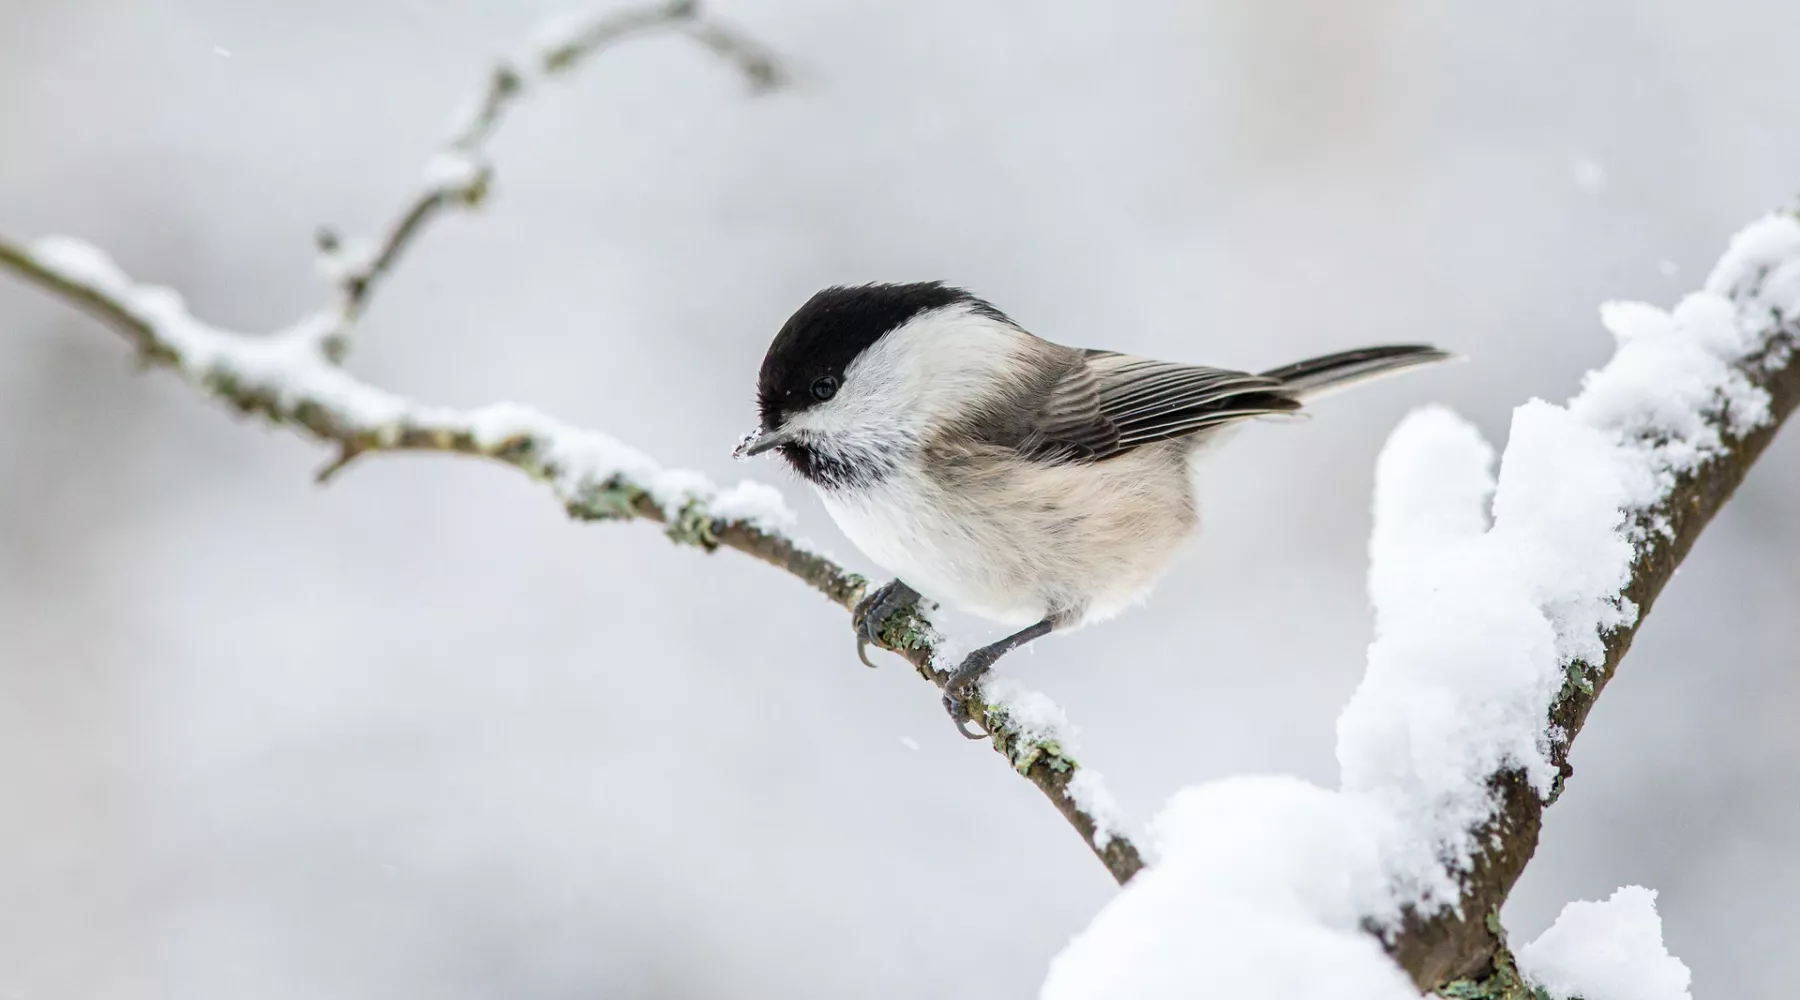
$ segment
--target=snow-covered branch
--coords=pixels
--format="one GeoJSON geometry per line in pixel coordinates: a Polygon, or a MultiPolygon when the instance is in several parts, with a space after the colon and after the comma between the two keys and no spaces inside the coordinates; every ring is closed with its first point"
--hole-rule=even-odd
{"type": "Polygon", "coordinates": [[[1181,791],[1151,826],[1161,860],[1131,884],[1055,962],[1045,998],[1185,997],[1202,984],[1219,996],[1402,998],[1424,989],[1463,999],[1570,995],[1684,998],[1685,971],[1663,951],[1646,895],[1635,889],[1604,905],[1604,918],[1582,909],[1514,960],[1499,922],[1499,909],[1536,848],[1544,809],[1564,790],[1572,742],[1663,585],[1800,400],[1800,222],[1784,213],[1761,220],[1739,234],[1704,286],[1667,312],[1641,304],[1610,304],[1601,313],[1619,348],[1566,407],[1535,400],[1518,408],[1496,478],[1492,450],[1473,427],[1442,408],[1416,412],[1395,431],[1378,464],[1370,581],[1377,625],[1364,680],[1339,720],[1340,790],[1327,790],[1287,777],[1239,777],[1181,791]],[[1602,990],[1584,977],[1606,963],[1567,960],[1586,946],[1602,950],[1621,941],[1638,958],[1618,964],[1654,971],[1655,993],[1602,990]],[[1586,925],[1611,941],[1582,942],[1586,925]]]}
{"type": "MultiPolygon", "coordinates": [[[[362,455],[408,451],[480,456],[508,465],[548,484],[571,517],[583,520],[642,519],[662,524],[671,540],[705,549],[733,548],[787,571],[847,610],[857,605],[869,582],[790,537],[794,518],[775,489],[752,481],[721,489],[696,472],[668,468],[605,434],[568,425],[528,407],[505,403],[466,411],[426,405],[363,382],[341,366],[348,331],[380,281],[433,218],[448,208],[478,204],[492,177],[481,150],[518,98],[540,79],[565,71],[613,42],[660,29],[676,30],[732,64],[759,90],[780,84],[783,71],[764,47],[701,14],[691,0],[643,8],[583,13],[546,25],[520,55],[500,63],[469,110],[458,117],[448,144],[427,166],[423,184],[379,241],[321,236],[324,264],[334,283],[332,302],[281,330],[261,336],[223,329],[193,317],[174,290],[134,282],[101,250],[69,237],[48,237],[23,245],[0,237],[0,267],[94,314],[131,340],[145,364],[174,370],[196,388],[246,414],[258,415],[334,448],[336,455],[318,474],[323,481],[362,455]]],[[[1047,697],[1007,684],[994,684],[979,709],[994,748],[1048,797],[1120,883],[1143,867],[1096,774],[1081,769],[1073,758],[1072,729],[1047,697]]],[[[918,610],[890,619],[880,642],[941,688],[956,660],[940,657],[941,637],[918,610]]]]}
{"type": "MultiPolygon", "coordinates": [[[[1567,410],[1536,402],[1518,410],[1493,499],[1492,558],[1513,564],[1518,589],[1509,596],[1535,603],[1554,633],[1554,668],[1506,686],[1535,723],[1529,727],[1497,722],[1471,750],[1493,755],[1485,784],[1488,815],[1445,844],[1464,865],[1455,909],[1432,908],[1430,899],[1408,911],[1392,951],[1422,986],[1483,974],[1503,942],[1489,918],[1504,902],[1536,848],[1543,814],[1571,774],[1569,749],[1601,692],[1615,673],[1645,615],[1712,517],[1723,507],[1800,399],[1800,224],[1785,213],[1759,221],[1738,234],[1704,286],[1668,312],[1632,302],[1604,306],[1601,318],[1620,344],[1612,362],[1590,376],[1567,410]]],[[[1355,772],[1344,750],[1357,735],[1355,702],[1340,725],[1340,752],[1349,785],[1355,772]]],[[[1372,746],[1393,739],[1395,724],[1415,725],[1426,706],[1414,703],[1405,720],[1389,719],[1386,733],[1365,732],[1372,746]]],[[[1390,622],[1406,638],[1391,644],[1385,635],[1371,652],[1371,677],[1379,669],[1374,659],[1410,642],[1411,626],[1390,622]]],[[[1516,630],[1504,637],[1516,651],[1528,638],[1516,630]]],[[[1418,465],[1409,472],[1394,468],[1387,482],[1423,471],[1418,465]]],[[[1414,583],[1440,579],[1428,569],[1414,583]]],[[[1503,677],[1506,668],[1496,664],[1489,678],[1503,677]]],[[[1480,582],[1464,580],[1470,592],[1480,592],[1480,582]]],[[[1509,653],[1489,652],[1488,663],[1509,653]]]]}

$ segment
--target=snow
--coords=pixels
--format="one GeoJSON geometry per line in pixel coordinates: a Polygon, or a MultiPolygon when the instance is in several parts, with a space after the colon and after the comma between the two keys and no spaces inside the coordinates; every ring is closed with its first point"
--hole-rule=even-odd
{"type": "Polygon", "coordinates": [[[472,157],[460,151],[448,150],[437,153],[428,159],[424,168],[422,182],[430,190],[445,194],[459,194],[471,191],[479,184],[485,172],[484,167],[472,157]]]}
{"type": "Polygon", "coordinates": [[[770,533],[786,533],[797,527],[797,518],[777,489],[758,482],[745,480],[719,493],[711,502],[711,509],[715,516],[748,524],[770,533]]]}
{"type": "Polygon", "coordinates": [[[604,44],[627,34],[676,22],[693,15],[694,5],[669,3],[661,8],[638,9],[622,8],[609,0],[547,16],[533,27],[522,50],[509,63],[524,84],[534,77],[550,75],[566,68],[572,62],[604,44]]]}
{"type": "Polygon", "coordinates": [[[755,444],[761,436],[761,429],[753,429],[740,437],[732,452],[732,457],[739,461],[747,461],[752,457],[747,453],[749,448],[755,444]]]}
{"type": "Polygon", "coordinates": [[[1727,251],[1709,274],[1705,287],[1706,291],[1733,299],[1747,295],[1759,299],[1771,290],[1790,297],[1793,289],[1779,285],[1760,294],[1751,287],[1764,273],[1773,269],[1792,269],[1800,260],[1800,224],[1790,214],[1771,214],[1742,230],[1733,237],[1727,251]]]}
{"type": "Polygon", "coordinates": [[[597,5],[589,9],[578,9],[563,11],[540,20],[530,31],[521,56],[513,62],[537,69],[546,69],[559,54],[579,49],[588,38],[612,16],[616,16],[618,11],[597,5]]]}
{"type": "Polygon", "coordinates": [[[329,249],[321,250],[316,259],[316,268],[321,277],[334,285],[342,283],[355,276],[366,276],[373,267],[380,254],[380,247],[373,239],[358,236],[339,239],[329,249]]]}
{"type": "MultiPolygon", "coordinates": [[[[717,492],[716,488],[706,476],[693,470],[679,469],[669,469],[641,475],[637,477],[646,490],[665,512],[671,515],[693,506],[706,506],[717,492]]],[[[610,443],[610,438],[600,438],[610,443]]]]}
{"type": "MultiPolygon", "coordinates": [[[[980,681],[982,698],[992,708],[1004,716],[1011,731],[1033,744],[1054,744],[1071,753],[1076,749],[1076,732],[1063,709],[1046,695],[1027,687],[1014,678],[991,673],[980,681]]],[[[947,655],[947,648],[939,646],[940,656],[947,655]]]]}
{"type": "MultiPolygon", "coordinates": [[[[1136,876],[1053,963],[1041,994],[1049,1000],[1117,997],[1393,997],[1417,995],[1365,927],[1391,933],[1407,907],[1429,914],[1458,904],[1459,882],[1480,846],[1473,835],[1495,812],[1490,777],[1517,768],[1541,797],[1556,787],[1548,712],[1569,675],[1604,668],[1606,633],[1635,621],[1636,609],[1623,597],[1647,515],[1682,473],[1769,418],[1768,398],[1741,370],[1774,345],[1772,315],[1800,313],[1800,223],[1773,215],[1738,234],[1702,289],[1667,311],[1640,304],[1607,304],[1601,320],[1619,343],[1616,355],[1566,407],[1535,399],[1517,408],[1496,474],[1493,450],[1474,427],[1442,407],[1416,411],[1397,427],[1377,462],[1369,584],[1376,622],[1364,679],[1338,719],[1339,789],[1332,792],[1286,777],[1233,778],[1179,791],[1150,826],[1162,861],[1136,876]]],[[[1596,992],[1594,978],[1578,980],[1585,997],[1684,997],[1661,945],[1647,901],[1628,893],[1608,903],[1611,940],[1648,963],[1643,977],[1599,970],[1625,992],[1596,992]]],[[[1536,955],[1547,982],[1561,972],[1555,928],[1536,955]]],[[[1578,929],[1588,920],[1579,903],[1564,915],[1578,929]]]]}
{"type": "Polygon", "coordinates": [[[85,286],[109,295],[116,295],[130,287],[131,283],[104,252],[84,241],[62,236],[47,236],[36,241],[31,248],[32,256],[37,263],[68,281],[85,286]]]}
{"type": "MultiPolygon", "coordinates": [[[[1001,719],[1000,725],[1017,737],[1012,747],[1013,766],[1023,771],[1047,752],[1071,758],[1078,753],[1077,731],[1062,708],[1045,694],[1029,688],[1014,678],[989,673],[980,683],[981,697],[1001,719]]],[[[1123,813],[1098,771],[1080,766],[1071,777],[1066,791],[1072,802],[1096,822],[1092,846],[1102,851],[1114,840],[1128,835],[1123,813]]],[[[947,641],[937,645],[939,659],[949,659],[953,653],[947,641]]]]}
{"type": "Polygon", "coordinates": [[[182,296],[170,288],[133,282],[104,252],[80,240],[53,235],[34,242],[30,251],[38,265],[119,305],[128,314],[155,332],[157,340],[176,355],[182,371],[195,381],[218,375],[229,375],[241,383],[269,392],[287,403],[309,398],[344,410],[354,421],[376,423],[396,419],[407,407],[398,397],[362,384],[325,362],[318,352],[319,345],[336,327],[335,317],[325,313],[310,314],[287,329],[265,337],[253,338],[210,326],[189,314],[182,296]]]}
{"type": "Polygon", "coordinates": [[[740,522],[778,534],[798,521],[776,489],[747,480],[721,492],[705,475],[691,470],[663,468],[650,457],[602,433],[569,426],[531,407],[510,403],[492,404],[462,416],[442,415],[438,422],[465,425],[482,448],[494,449],[514,440],[529,440],[545,468],[553,471],[553,483],[562,499],[579,502],[591,490],[619,482],[634,485],[648,494],[671,520],[696,507],[715,519],[740,522]]]}
{"type": "Polygon", "coordinates": [[[1070,797],[1081,810],[1094,820],[1096,827],[1092,842],[1097,849],[1103,850],[1115,840],[1127,836],[1123,811],[1105,784],[1101,773],[1089,767],[1081,767],[1069,781],[1067,791],[1070,797]]]}
{"type": "Polygon", "coordinates": [[[421,404],[362,382],[329,360],[322,349],[325,339],[339,330],[341,318],[330,310],[308,315],[286,329],[259,338],[215,328],[190,315],[180,295],[166,288],[135,283],[99,249],[69,237],[46,237],[31,246],[33,260],[50,272],[113,302],[154,333],[156,341],[174,354],[180,371],[193,383],[216,393],[215,384],[227,383],[240,393],[254,393],[274,399],[283,414],[293,414],[303,402],[325,411],[344,430],[390,444],[411,430],[449,437],[465,435],[490,453],[508,444],[528,441],[531,470],[549,478],[559,497],[567,503],[583,503],[593,491],[617,484],[632,485],[648,494],[671,521],[685,514],[740,521],[777,533],[796,523],[794,516],[773,488],[747,481],[722,491],[697,471],[664,468],[646,455],[605,434],[570,426],[530,407],[505,402],[466,412],[421,404]]]}
{"type": "Polygon", "coordinates": [[[1641,472],[1610,436],[1583,424],[1565,409],[1536,400],[1518,408],[1497,482],[1487,477],[1488,448],[1474,429],[1441,408],[1417,412],[1397,427],[1378,463],[1370,580],[1377,621],[1364,679],[1339,719],[1338,755],[1346,792],[1366,795],[1393,811],[1406,835],[1391,846],[1386,865],[1403,901],[1448,904],[1457,898],[1456,872],[1466,868],[1476,847],[1470,831],[1491,815],[1490,774],[1521,768],[1540,795],[1549,795],[1556,773],[1549,757],[1544,722],[1570,662],[1603,660],[1602,630],[1632,621],[1633,611],[1616,597],[1628,581],[1633,545],[1623,531],[1629,506],[1646,498],[1641,472]],[[1491,484],[1494,524],[1481,530],[1491,484]]]}
{"type": "Polygon", "coordinates": [[[1178,792],[1150,826],[1150,844],[1161,860],[1142,871],[1053,962],[1041,996],[1046,1000],[1130,997],[1134,1000],[1187,1000],[1194,997],[1278,997],[1287,1000],[1417,1000],[1417,991],[1361,925],[1363,901],[1378,894],[1381,819],[1363,799],[1340,795],[1287,776],[1235,777],[1178,792]]]}
{"type": "Polygon", "coordinates": [[[1733,366],[1749,349],[1732,303],[1716,293],[1698,292],[1687,297],[1670,313],[1639,303],[1606,303],[1601,312],[1603,324],[1617,337],[1619,347],[1611,365],[1589,375],[1574,408],[1587,424],[1635,437],[1670,436],[1683,442],[1662,457],[1672,471],[1690,468],[1719,450],[1722,444],[1719,429],[1705,418],[1723,404],[1731,431],[1741,434],[1768,419],[1768,397],[1733,366]],[[1644,385],[1660,387],[1656,394],[1643,392],[1644,385]]]}
{"type": "Polygon", "coordinates": [[[1607,188],[1608,178],[1604,166],[1595,158],[1583,155],[1574,159],[1570,166],[1571,179],[1584,192],[1590,194],[1600,194],[1607,188]]]}
{"type": "MultiPolygon", "coordinates": [[[[1140,873],[1052,963],[1042,994],[1051,1000],[1109,997],[1392,998],[1416,995],[1367,927],[1392,929],[1406,906],[1428,912],[1456,904],[1457,880],[1477,850],[1471,832],[1492,815],[1491,775],[1519,768],[1541,796],[1555,785],[1546,713],[1568,674],[1602,667],[1605,632],[1636,620],[1622,593],[1641,537],[1637,515],[1663,497],[1676,474],[1719,452],[1725,431],[1740,435],[1768,419],[1768,399],[1739,369],[1771,346],[1771,315],[1800,312],[1800,223],[1774,216],[1742,231],[1699,291],[1665,312],[1645,305],[1608,304],[1601,315],[1619,350],[1566,407],[1535,400],[1518,407],[1496,475],[1492,450],[1473,427],[1441,407],[1416,411],[1397,428],[1378,460],[1369,582],[1376,628],[1364,679],[1339,719],[1340,789],[1330,791],[1286,776],[1231,778],[1178,791],[1150,826],[1157,865],[1140,873]]],[[[700,473],[667,468],[607,435],[568,426],[532,408],[504,403],[468,412],[425,406],[365,384],[328,360],[321,348],[340,318],[321,311],[263,338],[221,330],[192,317],[174,291],[133,282],[104,254],[83,242],[54,236],[32,246],[33,260],[65,281],[118,304],[174,355],[184,376],[212,392],[263,395],[290,418],[307,402],[343,431],[391,442],[406,432],[468,437],[487,450],[525,443],[519,465],[548,479],[565,502],[580,503],[598,488],[631,485],[651,496],[667,517],[736,517],[764,526],[791,525],[793,516],[770,488],[745,483],[722,492],[700,473]]],[[[1662,949],[1650,893],[1633,888],[1602,904],[1574,903],[1547,934],[1520,953],[1527,972],[1555,990],[1597,1000],[1686,996],[1686,970],[1662,949]]],[[[1058,705],[1008,678],[990,677],[982,692],[1021,739],[1021,754],[1074,748],[1074,732],[1058,705]]],[[[1078,771],[1069,793],[1102,822],[1096,844],[1118,834],[1117,812],[1096,772],[1078,771]]]]}
{"type": "Polygon", "coordinates": [[[1488,506],[1494,487],[1494,452],[1477,430],[1445,407],[1428,407],[1410,415],[1378,458],[1376,478],[1383,488],[1376,492],[1372,551],[1384,554],[1370,563],[1369,590],[1375,606],[1399,606],[1411,597],[1406,588],[1428,583],[1419,569],[1441,553],[1448,554],[1484,533],[1489,527],[1488,506]]]}
{"type": "Polygon", "coordinates": [[[1568,904],[1554,923],[1541,937],[1517,950],[1518,967],[1529,981],[1544,988],[1554,1000],[1689,1000],[1690,972],[1683,963],[1669,954],[1664,945],[1660,920],[1655,908],[1656,892],[1636,885],[1620,888],[1605,902],[1579,901],[1568,904]]]}

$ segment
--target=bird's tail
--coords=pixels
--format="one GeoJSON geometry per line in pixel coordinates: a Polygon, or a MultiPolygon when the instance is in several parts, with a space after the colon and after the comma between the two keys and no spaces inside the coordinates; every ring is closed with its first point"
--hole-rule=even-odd
{"type": "Polygon", "coordinates": [[[1457,356],[1428,345],[1392,345],[1345,351],[1305,360],[1259,373],[1265,377],[1282,381],[1284,389],[1300,399],[1310,399],[1363,382],[1418,367],[1457,359],[1457,356]]]}

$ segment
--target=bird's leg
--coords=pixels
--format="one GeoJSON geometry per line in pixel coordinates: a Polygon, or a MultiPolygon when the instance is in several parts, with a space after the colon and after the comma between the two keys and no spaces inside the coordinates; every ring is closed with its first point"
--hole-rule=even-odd
{"type": "Polygon", "coordinates": [[[865,653],[869,645],[881,645],[881,633],[891,618],[919,602],[921,595],[902,581],[895,579],[867,596],[857,604],[852,613],[852,624],[857,637],[857,655],[866,667],[875,668],[865,653]]]}
{"type": "Polygon", "coordinates": [[[1053,631],[1058,621],[1057,616],[1052,616],[998,641],[971,652],[950,676],[944,687],[943,702],[961,734],[970,739],[984,739],[987,733],[968,730],[967,725],[971,720],[970,704],[974,699],[976,685],[1000,657],[1016,648],[1053,631]]]}

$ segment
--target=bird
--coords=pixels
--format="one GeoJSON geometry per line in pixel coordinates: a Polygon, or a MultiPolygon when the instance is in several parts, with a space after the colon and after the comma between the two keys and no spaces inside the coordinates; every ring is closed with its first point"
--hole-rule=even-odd
{"type": "Polygon", "coordinates": [[[895,579],[862,599],[854,612],[861,659],[889,616],[926,598],[1017,630],[968,654],[944,684],[944,703],[959,731],[972,738],[970,706],[976,686],[1003,655],[1038,638],[1106,620],[1146,598],[1198,525],[1194,460],[1247,420],[1298,413],[1310,399],[1357,383],[1454,358],[1428,344],[1399,344],[1336,352],[1256,373],[1155,360],[1112,351],[1069,347],[1037,337],[992,304],[959,287],[934,281],[827,287],[811,297],[779,328],[762,360],[755,390],[760,423],[736,448],[740,460],[773,451],[816,491],[829,515],[850,542],[895,579]]]}

